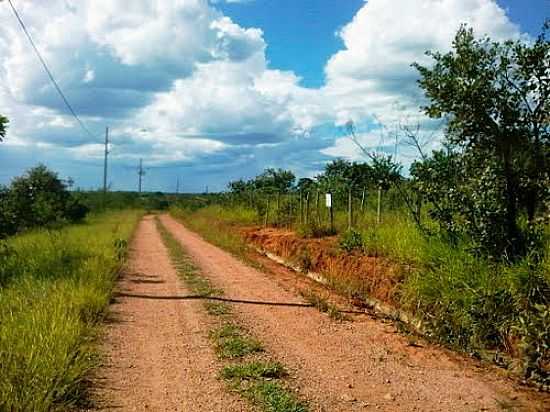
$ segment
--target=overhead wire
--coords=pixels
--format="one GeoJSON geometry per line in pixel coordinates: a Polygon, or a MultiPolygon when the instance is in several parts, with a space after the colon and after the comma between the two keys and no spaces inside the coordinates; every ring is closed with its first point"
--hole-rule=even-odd
{"type": "Polygon", "coordinates": [[[51,82],[58,93],[71,114],[75,119],[84,132],[86,133],[95,140],[98,136],[94,136],[92,132],[88,129],[80,118],[69,102],[48,66],[45,60],[38,49],[31,35],[17,10],[13,4],[12,0],[7,0],[12,10],[22,29],[30,43],[36,55],[40,61],[51,82]]]}

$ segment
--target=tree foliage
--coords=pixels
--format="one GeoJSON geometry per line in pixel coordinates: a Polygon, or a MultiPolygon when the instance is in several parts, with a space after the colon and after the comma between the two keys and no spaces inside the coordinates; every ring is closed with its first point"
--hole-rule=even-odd
{"type": "Polygon", "coordinates": [[[0,237],[13,234],[19,231],[39,226],[50,226],[65,222],[75,222],[84,218],[88,210],[67,189],[67,185],[43,164],[29,170],[24,175],[14,179],[9,188],[3,188],[0,192],[0,237]]]}
{"type": "Polygon", "coordinates": [[[502,256],[518,256],[527,252],[543,202],[547,199],[550,170],[550,127],[548,116],[550,105],[550,49],[545,29],[537,41],[530,44],[522,41],[493,42],[489,38],[477,39],[471,29],[462,26],[454,39],[452,51],[448,53],[428,52],[435,62],[432,67],[415,64],[421,76],[419,84],[431,102],[423,109],[431,118],[443,118],[447,120],[446,141],[450,154],[436,153],[430,158],[414,164],[411,173],[420,188],[432,202],[434,209],[432,214],[452,232],[462,231],[473,237],[487,253],[502,256]],[[522,226],[524,216],[529,224],[522,226]]]}
{"type": "Polygon", "coordinates": [[[8,119],[4,116],[0,115],[0,142],[1,140],[2,142],[6,135],[8,123],[9,123],[8,119]]]}

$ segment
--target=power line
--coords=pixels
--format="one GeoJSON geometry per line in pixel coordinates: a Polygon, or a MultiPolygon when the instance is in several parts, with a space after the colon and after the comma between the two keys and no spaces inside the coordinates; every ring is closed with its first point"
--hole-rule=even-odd
{"type": "Polygon", "coordinates": [[[39,51],[13,3],[12,0],[8,0],[8,4],[9,3],[13,12],[30,43],[35,53],[40,61],[50,80],[56,90],[60,96],[67,107],[71,114],[76,120],[82,129],[89,135],[93,138],[96,138],[84,124],[78,116],[73,108],[65,96],[63,92],[58,84],[44,59],[39,51]]]}

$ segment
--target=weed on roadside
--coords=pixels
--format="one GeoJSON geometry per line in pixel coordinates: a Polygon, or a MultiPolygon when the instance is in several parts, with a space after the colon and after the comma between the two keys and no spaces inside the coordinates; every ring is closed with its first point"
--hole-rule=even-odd
{"type": "Polygon", "coordinates": [[[336,306],[331,303],[327,299],[323,297],[311,290],[300,291],[301,296],[309,303],[320,311],[320,312],[325,313],[333,320],[342,321],[349,320],[349,318],[339,310],[336,306]]]}

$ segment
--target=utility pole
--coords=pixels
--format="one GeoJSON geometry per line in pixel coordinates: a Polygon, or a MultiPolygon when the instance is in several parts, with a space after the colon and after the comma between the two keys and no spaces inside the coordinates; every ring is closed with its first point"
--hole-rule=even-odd
{"type": "Polygon", "coordinates": [[[106,193],[107,191],[107,174],[108,156],[109,152],[108,148],[109,142],[109,129],[110,128],[106,127],[105,136],[105,141],[104,146],[105,144],[104,151],[104,163],[103,184],[103,192],[106,193]]]}
{"type": "Polygon", "coordinates": [[[141,194],[142,190],[142,178],[145,174],[145,172],[143,169],[142,159],[140,157],[138,173],[139,181],[139,194],[141,194]]]}
{"type": "Polygon", "coordinates": [[[179,191],[180,181],[178,176],[177,180],[176,189],[176,195],[179,195],[179,191]]]}

